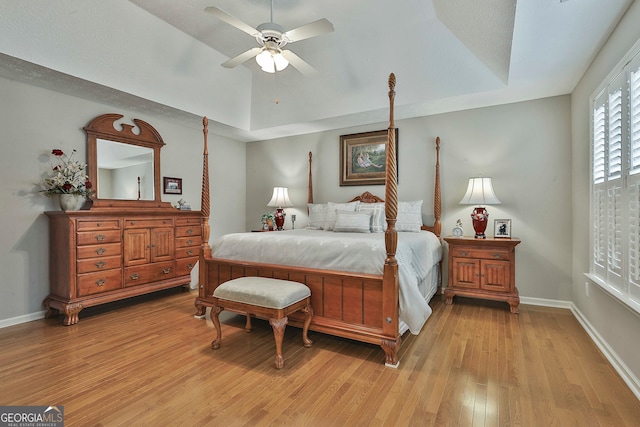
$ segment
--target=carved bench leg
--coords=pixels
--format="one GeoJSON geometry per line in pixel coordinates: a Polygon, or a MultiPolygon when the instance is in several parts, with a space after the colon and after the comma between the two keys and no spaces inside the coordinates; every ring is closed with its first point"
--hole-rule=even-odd
{"type": "Polygon", "coordinates": [[[245,330],[247,333],[251,332],[252,328],[251,314],[250,313],[246,313],[246,319],[245,330]]]}
{"type": "Polygon", "coordinates": [[[308,338],[308,331],[313,315],[313,310],[310,304],[301,310],[305,313],[305,320],[303,326],[303,339],[304,347],[308,348],[312,346],[313,341],[308,338]]]}
{"type": "Polygon", "coordinates": [[[217,338],[212,341],[211,345],[213,349],[217,349],[220,347],[222,338],[221,329],[219,318],[219,314],[224,309],[218,306],[212,306],[210,316],[215,327],[217,334],[217,338]]]}
{"type": "Polygon", "coordinates": [[[276,346],[275,367],[280,370],[284,365],[284,358],[282,352],[282,346],[285,329],[288,322],[288,317],[282,317],[284,318],[276,319],[270,318],[269,321],[273,329],[275,340],[276,346]]]}

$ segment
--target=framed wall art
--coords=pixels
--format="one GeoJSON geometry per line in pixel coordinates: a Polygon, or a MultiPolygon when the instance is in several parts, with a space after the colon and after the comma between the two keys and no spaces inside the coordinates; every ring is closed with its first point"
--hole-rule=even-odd
{"type": "Polygon", "coordinates": [[[511,219],[494,219],[494,238],[511,238],[511,219]]]}
{"type": "Polygon", "coordinates": [[[163,177],[163,186],[165,194],[182,194],[182,178],[163,177]]]}
{"type": "MultiPolygon", "coordinates": [[[[384,185],[386,173],[386,160],[388,131],[386,130],[353,134],[340,136],[340,186],[365,185],[384,185]]],[[[396,159],[396,166],[398,159],[398,128],[395,129],[396,159]]]]}

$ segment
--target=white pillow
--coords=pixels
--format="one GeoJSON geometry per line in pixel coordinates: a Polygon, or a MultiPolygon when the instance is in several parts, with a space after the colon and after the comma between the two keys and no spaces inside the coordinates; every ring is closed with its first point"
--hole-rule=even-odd
{"type": "Polygon", "coordinates": [[[309,203],[308,206],[309,212],[309,216],[307,228],[310,229],[315,229],[319,230],[323,229],[326,222],[328,209],[328,204],[315,204],[309,203]]]}
{"type": "Polygon", "coordinates": [[[365,212],[370,212],[372,217],[371,220],[371,233],[380,233],[385,231],[387,227],[386,219],[385,214],[385,203],[361,203],[357,206],[356,211],[365,212]]]}
{"type": "Polygon", "coordinates": [[[398,212],[396,224],[396,231],[401,232],[401,231],[410,232],[420,232],[422,224],[422,208],[423,200],[416,200],[418,201],[402,202],[398,202],[398,212]]]}
{"type": "Polygon", "coordinates": [[[336,220],[334,230],[336,232],[347,232],[370,233],[371,221],[371,212],[347,211],[338,210],[336,213],[336,220]]]}
{"type": "Polygon", "coordinates": [[[328,231],[332,231],[334,229],[336,220],[336,211],[339,210],[355,212],[356,208],[360,201],[356,201],[354,202],[342,203],[338,203],[328,202],[328,210],[325,224],[323,228],[328,231]]]}

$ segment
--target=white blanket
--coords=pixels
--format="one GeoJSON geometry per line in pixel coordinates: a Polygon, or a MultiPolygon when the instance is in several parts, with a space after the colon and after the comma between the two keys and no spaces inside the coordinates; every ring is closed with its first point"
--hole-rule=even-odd
{"type": "MultiPolygon", "coordinates": [[[[340,271],[382,275],[386,254],[384,233],[342,233],[319,230],[300,229],[287,231],[227,234],[212,244],[212,253],[215,258],[250,261],[340,271]]],[[[400,294],[399,299],[400,319],[406,323],[411,333],[418,334],[431,313],[426,296],[421,293],[418,285],[427,277],[431,269],[441,261],[442,249],[439,239],[431,232],[423,231],[419,233],[399,232],[396,256],[398,261],[400,294]]]]}

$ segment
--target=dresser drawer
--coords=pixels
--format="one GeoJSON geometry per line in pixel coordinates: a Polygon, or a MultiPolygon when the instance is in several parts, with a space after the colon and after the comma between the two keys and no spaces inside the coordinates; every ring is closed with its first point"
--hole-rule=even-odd
{"type": "Polygon", "coordinates": [[[97,219],[93,219],[89,220],[77,220],[77,231],[103,230],[120,230],[120,219],[103,219],[105,220],[97,219]]]}
{"type": "Polygon", "coordinates": [[[176,227],[176,237],[181,237],[200,236],[201,234],[201,228],[198,224],[198,226],[184,226],[176,227]]]}
{"type": "Polygon", "coordinates": [[[191,271],[195,266],[199,258],[193,257],[191,258],[187,258],[181,259],[176,261],[176,276],[180,276],[189,275],[191,271]]]}
{"type": "Polygon", "coordinates": [[[197,247],[193,246],[191,247],[187,247],[179,248],[175,249],[175,255],[176,259],[186,258],[193,257],[198,257],[200,253],[200,247],[197,247]]]}
{"type": "Polygon", "coordinates": [[[118,255],[122,255],[122,247],[121,243],[108,243],[106,244],[95,245],[85,246],[81,246],[77,248],[77,259],[95,258],[106,257],[118,255]]]}
{"type": "Polygon", "coordinates": [[[193,247],[198,247],[201,245],[202,241],[201,236],[193,236],[191,237],[186,237],[176,238],[176,248],[193,247]]]}
{"type": "Polygon", "coordinates": [[[122,256],[112,256],[110,257],[106,257],[89,259],[79,260],[77,262],[77,272],[78,274],[94,272],[118,268],[122,267],[122,256]]]}
{"type": "Polygon", "coordinates": [[[498,248],[487,248],[465,247],[454,247],[451,251],[451,256],[461,258],[489,259],[500,260],[509,260],[510,256],[510,253],[508,249],[498,248]]]}
{"type": "Polygon", "coordinates": [[[172,261],[155,263],[138,266],[126,267],[124,273],[125,287],[134,286],[160,280],[172,278],[176,276],[175,269],[175,262],[172,261]]]}
{"type": "Polygon", "coordinates": [[[193,226],[200,227],[202,223],[202,222],[201,218],[177,218],[175,222],[176,226],[193,226]]]}
{"type": "Polygon", "coordinates": [[[112,243],[121,241],[121,234],[122,234],[120,230],[102,230],[98,231],[92,231],[80,232],[76,233],[77,235],[77,245],[94,245],[102,243],[112,243]]]}
{"type": "Polygon", "coordinates": [[[113,270],[109,270],[98,272],[78,275],[78,296],[85,296],[99,293],[118,289],[122,287],[122,269],[115,269],[113,270]]]}
{"type": "Polygon", "coordinates": [[[173,218],[127,218],[124,222],[124,228],[143,228],[164,227],[173,226],[174,224],[173,218]]]}

